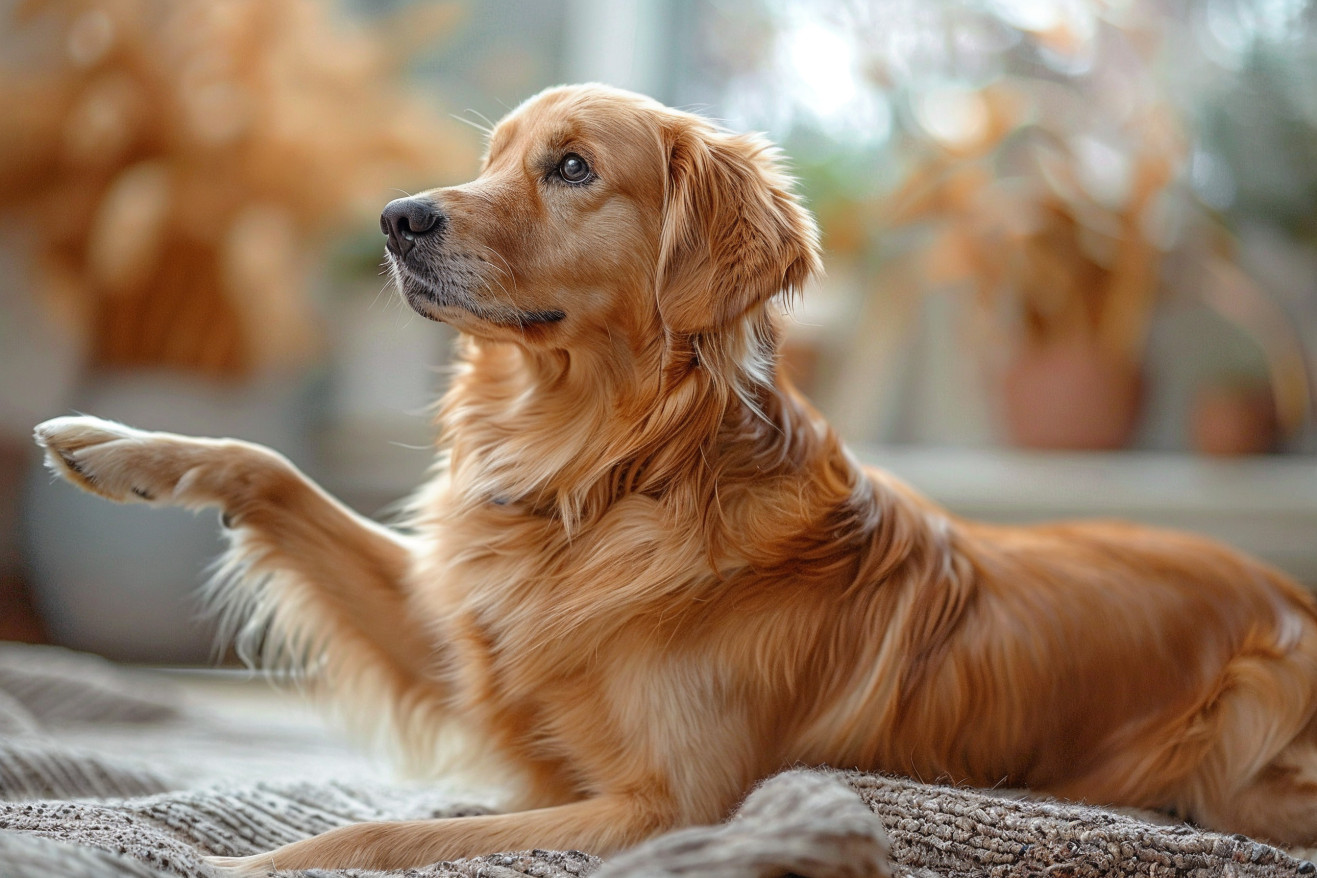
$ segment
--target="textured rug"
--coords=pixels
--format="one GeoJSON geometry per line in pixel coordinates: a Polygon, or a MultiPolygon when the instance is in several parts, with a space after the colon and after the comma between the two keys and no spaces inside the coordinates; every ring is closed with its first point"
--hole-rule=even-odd
{"type": "MultiPolygon", "coordinates": [[[[217,876],[203,856],[251,854],[349,822],[467,815],[485,811],[442,790],[393,784],[374,776],[318,728],[271,728],[251,718],[233,719],[188,706],[164,675],[118,668],[98,659],[50,648],[0,644],[0,876],[7,878],[161,878],[165,876],[217,876]]],[[[1261,843],[1094,808],[938,786],[855,772],[797,769],[762,783],[725,824],[674,831],[604,862],[579,851],[515,851],[387,874],[412,878],[549,878],[669,876],[849,878],[853,876],[1047,876],[1053,878],[1100,876],[1315,876],[1317,867],[1261,843]]],[[[305,876],[348,878],[383,873],[310,871],[305,876]]]]}

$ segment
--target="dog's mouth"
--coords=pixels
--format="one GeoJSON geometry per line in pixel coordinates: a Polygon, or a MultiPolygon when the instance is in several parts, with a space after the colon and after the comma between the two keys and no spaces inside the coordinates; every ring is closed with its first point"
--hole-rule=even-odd
{"type": "Polygon", "coordinates": [[[469,288],[480,280],[473,271],[457,266],[445,266],[446,270],[414,266],[389,254],[388,259],[399,287],[410,307],[425,318],[441,322],[449,322],[453,310],[464,312],[484,322],[502,327],[522,329],[549,325],[563,321],[567,315],[560,309],[524,309],[500,303],[486,304],[472,300],[469,288]]]}

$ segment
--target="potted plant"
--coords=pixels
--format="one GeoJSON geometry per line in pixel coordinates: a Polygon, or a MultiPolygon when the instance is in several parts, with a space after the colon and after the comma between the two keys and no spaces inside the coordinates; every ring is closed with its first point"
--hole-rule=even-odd
{"type": "MultiPolygon", "coordinates": [[[[399,184],[441,181],[465,172],[477,149],[474,138],[401,83],[401,64],[455,25],[455,6],[415,6],[366,26],[345,21],[317,0],[264,0],[258,3],[172,3],[159,0],[41,0],[16,6],[3,39],[8,68],[0,78],[0,209],[19,282],[7,294],[35,301],[61,330],[77,368],[68,388],[46,400],[49,415],[71,406],[150,427],[238,435],[276,444],[297,459],[307,427],[306,379],[322,353],[315,290],[323,280],[316,268],[326,241],[346,227],[373,227],[374,215],[399,184]]],[[[83,506],[74,494],[50,489],[35,471],[25,518],[37,599],[57,640],[123,657],[173,661],[204,658],[210,645],[191,622],[195,612],[185,597],[215,546],[214,525],[135,510],[109,517],[83,506]]]]}

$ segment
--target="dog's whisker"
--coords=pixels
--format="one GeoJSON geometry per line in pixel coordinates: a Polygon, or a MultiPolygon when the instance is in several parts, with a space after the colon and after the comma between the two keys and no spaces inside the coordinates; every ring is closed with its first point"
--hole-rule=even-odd
{"type": "MultiPolygon", "coordinates": [[[[492,134],[493,129],[492,125],[487,124],[483,125],[473,120],[466,118],[460,114],[449,114],[454,120],[473,128],[478,131],[487,138],[492,134]]],[[[475,112],[470,109],[465,112],[475,112]]]]}

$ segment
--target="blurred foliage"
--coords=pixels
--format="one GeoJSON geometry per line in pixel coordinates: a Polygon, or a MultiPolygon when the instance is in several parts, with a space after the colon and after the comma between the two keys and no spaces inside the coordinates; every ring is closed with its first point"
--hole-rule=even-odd
{"type": "Polygon", "coordinates": [[[394,186],[436,182],[464,172],[474,160],[478,139],[409,87],[402,72],[410,56],[457,29],[462,10],[454,3],[413,5],[367,24],[344,19],[329,0],[232,0],[198,3],[157,0],[28,0],[9,5],[0,40],[0,217],[22,237],[31,259],[33,291],[84,343],[90,365],[174,367],[211,375],[237,376],[305,360],[317,346],[316,322],[309,306],[309,280],[326,237],[350,224],[368,226],[394,186]]]}
{"type": "Polygon", "coordinates": [[[705,76],[721,84],[731,126],[766,129],[785,144],[823,226],[825,245],[904,282],[907,295],[950,289],[972,290],[999,331],[1025,353],[1063,341],[1134,368],[1142,361],[1154,311],[1165,297],[1197,297],[1248,333],[1263,348],[1281,425],[1292,433],[1308,418],[1312,398],[1294,308],[1317,320],[1317,284],[1276,297],[1240,268],[1238,231],[1260,225],[1279,231],[1298,248],[1317,245],[1317,89],[1317,10],[1311,0],[953,0],[931,4],[917,0],[718,0],[704,30],[705,76]]]}
{"type": "Polygon", "coordinates": [[[1248,211],[1313,217],[1311,187],[1317,183],[1317,93],[1310,87],[1317,64],[1317,5],[1308,0],[952,0],[928,4],[917,0],[715,0],[703,28],[702,76],[720,83],[730,125],[765,129],[788,145],[816,202],[864,200],[894,190],[923,155],[972,135],[980,111],[964,97],[1005,85],[1030,96],[1030,109],[1017,120],[1022,127],[1057,113],[1066,93],[1083,98],[1079,113],[1044,121],[1067,134],[1109,134],[1157,103],[1188,136],[1194,162],[1193,188],[1211,208],[1225,210],[1241,204],[1248,211]]]}

